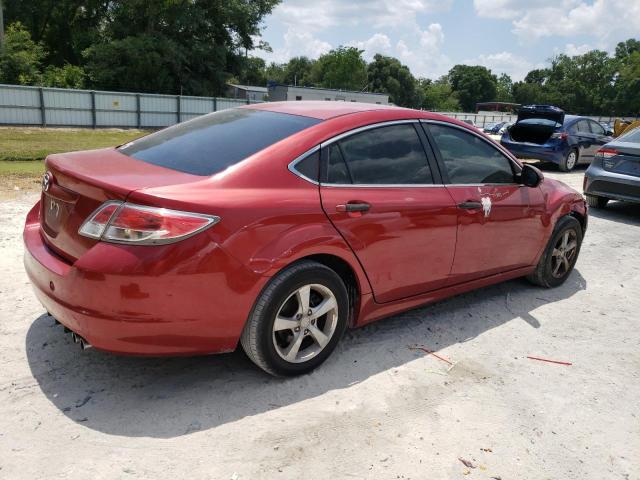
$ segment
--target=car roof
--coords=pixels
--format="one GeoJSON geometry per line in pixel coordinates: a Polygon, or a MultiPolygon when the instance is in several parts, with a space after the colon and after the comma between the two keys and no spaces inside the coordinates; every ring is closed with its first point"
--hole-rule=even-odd
{"type": "Polygon", "coordinates": [[[241,108],[247,108],[266,111],[311,117],[321,120],[325,120],[345,115],[368,111],[381,110],[408,110],[397,106],[354,102],[330,101],[285,101],[281,102],[268,102],[249,105],[241,108]]]}

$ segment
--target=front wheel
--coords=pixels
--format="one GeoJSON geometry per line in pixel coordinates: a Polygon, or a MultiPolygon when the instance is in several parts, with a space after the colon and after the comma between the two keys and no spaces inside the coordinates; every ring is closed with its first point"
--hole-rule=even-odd
{"type": "Polygon", "coordinates": [[[340,277],[330,268],[313,261],[302,261],[291,266],[278,274],[260,294],[246,324],[241,337],[241,344],[248,357],[262,369],[275,376],[290,376],[309,372],[326,360],[337,344],[347,325],[349,302],[346,288],[340,277]]]}
{"type": "Polygon", "coordinates": [[[566,216],[561,218],[558,222],[551,238],[533,273],[526,277],[529,281],[537,285],[549,288],[555,287],[561,285],[568,277],[575,265],[579,253],[582,240],[582,228],[579,222],[573,217],[566,216]]]}

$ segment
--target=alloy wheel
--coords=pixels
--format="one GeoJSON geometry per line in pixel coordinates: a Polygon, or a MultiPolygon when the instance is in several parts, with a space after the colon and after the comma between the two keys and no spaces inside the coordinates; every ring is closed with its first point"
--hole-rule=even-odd
{"type": "Polygon", "coordinates": [[[567,157],[566,166],[568,170],[570,170],[574,168],[576,164],[577,158],[575,151],[571,151],[568,155],[567,157]]]}
{"type": "Polygon", "coordinates": [[[576,255],[578,245],[576,232],[572,229],[567,229],[560,237],[556,243],[552,252],[552,275],[556,278],[562,278],[569,272],[572,262],[576,255]]]}
{"type": "Polygon", "coordinates": [[[308,284],[299,288],[290,295],[280,307],[273,324],[273,341],[275,349],[279,356],[288,362],[295,363],[305,362],[317,356],[329,343],[335,332],[338,321],[338,303],[334,294],[329,288],[319,284],[308,284]]]}

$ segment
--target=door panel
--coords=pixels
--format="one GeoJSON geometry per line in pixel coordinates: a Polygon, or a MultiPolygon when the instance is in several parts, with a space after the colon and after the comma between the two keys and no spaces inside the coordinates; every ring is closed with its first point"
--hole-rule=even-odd
{"type": "Polygon", "coordinates": [[[322,185],[320,189],[323,208],[331,221],[351,247],[362,265],[371,283],[375,300],[381,303],[399,299],[442,287],[446,284],[453,260],[456,240],[457,210],[450,195],[444,186],[405,187],[379,187],[333,186],[322,185]],[[368,210],[350,212],[341,207],[350,203],[371,205],[368,210]]]}
{"type": "Polygon", "coordinates": [[[481,209],[467,209],[459,208],[458,219],[458,238],[455,256],[449,284],[459,283],[513,269],[530,265],[534,262],[543,242],[545,231],[542,221],[542,215],[544,211],[544,198],[539,188],[532,188],[516,185],[503,185],[465,186],[450,185],[446,186],[457,204],[471,201],[480,203],[481,209]]]}
{"type": "Polygon", "coordinates": [[[376,302],[388,302],[442,287],[447,282],[454,256],[457,224],[457,210],[449,193],[440,182],[440,175],[434,160],[428,158],[424,147],[426,140],[421,129],[417,131],[415,122],[373,126],[322,146],[323,171],[320,189],[323,210],[353,250],[368,276],[376,302]]]}
{"type": "Polygon", "coordinates": [[[542,217],[544,210],[544,198],[539,188],[528,188],[516,183],[515,169],[519,167],[492,143],[482,137],[463,128],[439,123],[425,125],[430,141],[439,164],[448,190],[458,209],[458,225],[456,249],[449,285],[468,281],[532,264],[541,248],[545,233],[542,217]]]}

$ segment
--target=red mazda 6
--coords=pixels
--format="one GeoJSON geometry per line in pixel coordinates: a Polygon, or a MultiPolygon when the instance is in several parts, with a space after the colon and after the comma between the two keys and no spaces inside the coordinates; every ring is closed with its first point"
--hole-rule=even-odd
{"type": "Polygon", "coordinates": [[[294,375],[314,369],[329,356],[346,328],[360,326],[392,314],[485,285],[523,276],[546,288],[562,284],[574,267],[587,224],[587,210],[582,196],[560,182],[544,179],[536,168],[520,164],[509,152],[466,124],[435,114],[379,105],[331,102],[286,102],[255,105],[213,113],[163,130],[116,148],[48,156],[41,199],[27,215],[24,233],[26,269],[42,304],[84,346],[117,353],[149,355],[201,354],[233,351],[239,343],[257,365],[274,375],[294,375]]]}

